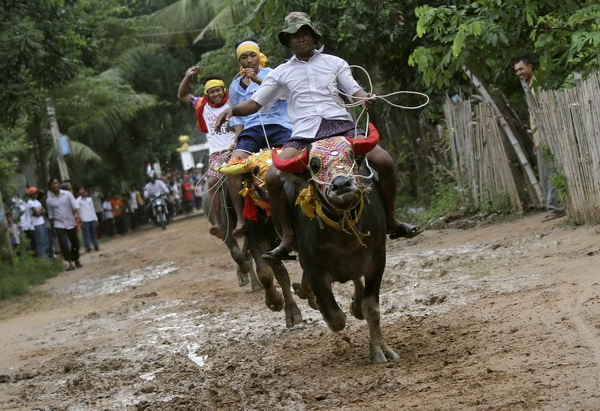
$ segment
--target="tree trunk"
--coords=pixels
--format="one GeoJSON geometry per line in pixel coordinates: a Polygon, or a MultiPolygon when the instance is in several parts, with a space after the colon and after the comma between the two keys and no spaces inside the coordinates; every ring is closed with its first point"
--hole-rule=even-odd
{"type": "Polygon", "coordinates": [[[4,212],[4,207],[2,199],[2,195],[0,192],[0,261],[4,263],[11,263],[13,255],[12,254],[12,248],[8,231],[7,222],[6,216],[4,212]]]}

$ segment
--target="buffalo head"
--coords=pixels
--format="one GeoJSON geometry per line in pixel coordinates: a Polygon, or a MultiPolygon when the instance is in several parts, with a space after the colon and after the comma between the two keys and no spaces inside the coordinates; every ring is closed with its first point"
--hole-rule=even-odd
{"type": "Polygon", "coordinates": [[[379,134],[373,125],[369,123],[369,136],[363,139],[353,139],[346,137],[333,137],[315,142],[303,150],[294,158],[283,160],[278,157],[277,153],[273,153],[273,166],[282,171],[292,173],[300,173],[308,170],[311,175],[310,179],[327,202],[339,209],[346,210],[356,205],[360,198],[361,193],[356,176],[359,169],[354,157],[366,154],[376,146],[379,140],[379,134]]]}

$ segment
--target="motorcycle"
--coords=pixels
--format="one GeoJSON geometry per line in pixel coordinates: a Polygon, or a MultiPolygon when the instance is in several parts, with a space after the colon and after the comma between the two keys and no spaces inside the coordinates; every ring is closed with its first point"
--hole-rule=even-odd
{"type": "Polygon", "coordinates": [[[152,217],[155,224],[159,226],[165,231],[168,220],[168,210],[166,200],[163,194],[156,194],[151,198],[152,217]]]}

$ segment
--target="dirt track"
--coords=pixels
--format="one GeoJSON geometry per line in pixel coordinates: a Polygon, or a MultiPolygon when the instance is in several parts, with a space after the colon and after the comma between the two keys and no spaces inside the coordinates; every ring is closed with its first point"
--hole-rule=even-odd
{"type": "MultiPolygon", "coordinates": [[[[348,328],[337,334],[328,330],[319,313],[297,298],[305,322],[287,330],[283,312],[273,313],[264,306],[262,293],[238,287],[232,263],[223,245],[209,237],[204,216],[175,222],[164,232],[153,227],[106,242],[100,252],[83,255],[84,267],[51,280],[29,298],[0,305],[0,408],[30,410],[144,409],[153,410],[271,410],[530,409],[600,409],[600,230],[596,227],[572,227],[563,219],[541,224],[541,213],[512,221],[463,230],[431,230],[414,239],[388,242],[388,261],[381,292],[382,332],[402,359],[382,365],[369,365],[367,324],[348,316],[348,328]]],[[[351,285],[335,287],[340,304],[348,314],[351,285]]],[[[286,263],[294,282],[302,275],[296,263],[286,263]]]]}

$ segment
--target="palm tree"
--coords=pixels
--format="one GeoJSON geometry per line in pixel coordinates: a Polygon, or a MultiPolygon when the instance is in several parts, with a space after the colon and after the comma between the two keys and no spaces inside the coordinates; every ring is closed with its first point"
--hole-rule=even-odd
{"type": "Polygon", "coordinates": [[[267,0],[179,0],[151,15],[151,21],[164,28],[163,41],[182,45],[216,41],[223,43],[226,39],[228,31],[236,25],[251,16],[257,15],[267,0]]]}

